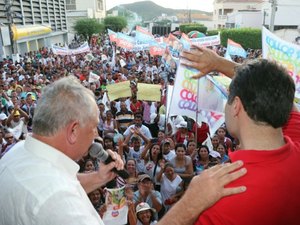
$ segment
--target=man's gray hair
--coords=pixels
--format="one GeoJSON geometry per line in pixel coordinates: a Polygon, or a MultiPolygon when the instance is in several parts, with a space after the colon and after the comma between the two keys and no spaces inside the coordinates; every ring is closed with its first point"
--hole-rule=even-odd
{"type": "Polygon", "coordinates": [[[70,123],[74,121],[78,120],[81,126],[85,126],[93,117],[95,112],[95,105],[93,104],[93,100],[96,104],[93,93],[82,85],[79,82],[75,77],[70,76],[61,79],[48,86],[43,89],[42,95],[37,104],[34,114],[33,121],[33,125],[32,129],[34,134],[45,136],[49,136],[53,135],[60,130],[66,127],[70,123]]]}

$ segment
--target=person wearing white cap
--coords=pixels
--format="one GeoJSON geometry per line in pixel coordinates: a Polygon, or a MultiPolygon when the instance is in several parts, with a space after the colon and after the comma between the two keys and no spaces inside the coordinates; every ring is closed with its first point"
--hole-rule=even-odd
{"type": "Polygon", "coordinates": [[[162,198],[160,192],[156,191],[153,186],[153,181],[149,175],[147,174],[142,174],[138,176],[138,191],[134,192],[133,202],[137,205],[142,202],[146,202],[148,204],[156,210],[156,213],[154,213],[155,218],[158,218],[158,214],[162,209],[162,198]]]}
{"type": "Polygon", "coordinates": [[[157,222],[154,215],[156,211],[155,210],[155,209],[150,207],[146,202],[141,202],[136,206],[137,224],[138,225],[155,225],[157,222]]]}
{"type": "Polygon", "coordinates": [[[176,125],[177,130],[178,129],[174,136],[176,143],[184,143],[190,140],[194,139],[194,134],[188,130],[187,122],[185,121],[181,121],[180,123],[176,125]]]}

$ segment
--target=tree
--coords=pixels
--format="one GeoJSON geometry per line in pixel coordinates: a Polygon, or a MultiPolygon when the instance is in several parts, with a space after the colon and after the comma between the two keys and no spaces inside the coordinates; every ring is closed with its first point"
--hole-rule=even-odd
{"type": "Polygon", "coordinates": [[[207,27],[202,24],[194,23],[190,23],[192,24],[181,24],[179,27],[180,31],[187,34],[191,31],[198,31],[204,33],[202,34],[206,34],[207,30],[207,27]]]}
{"type": "Polygon", "coordinates": [[[77,33],[81,35],[87,40],[89,40],[92,36],[93,34],[97,34],[103,32],[104,30],[104,25],[98,22],[96,19],[87,18],[85,19],[81,19],[77,21],[76,22],[74,28],[74,29],[77,33]]]}
{"type": "Polygon", "coordinates": [[[104,20],[105,29],[107,29],[107,28],[112,30],[116,32],[120,32],[121,30],[127,26],[127,21],[124,17],[118,16],[114,17],[112,16],[108,16],[110,17],[106,17],[104,20]]]}

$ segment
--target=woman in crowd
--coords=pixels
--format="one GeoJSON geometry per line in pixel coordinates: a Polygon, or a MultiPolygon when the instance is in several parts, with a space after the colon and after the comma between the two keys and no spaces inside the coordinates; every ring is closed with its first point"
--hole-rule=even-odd
{"type": "Polygon", "coordinates": [[[156,143],[152,144],[151,143],[147,144],[143,151],[141,155],[141,158],[144,159],[144,172],[149,175],[152,181],[154,181],[155,186],[155,190],[161,191],[160,190],[160,183],[156,180],[156,176],[159,172],[161,169],[160,164],[163,160],[164,161],[162,153],[160,146],[156,143]]]}
{"type": "Polygon", "coordinates": [[[176,173],[175,173],[173,165],[170,163],[165,163],[163,162],[159,165],[161,166],[161,170],[157,175],[157,179],[161,184],[161,189],[162,201],[166,210],[170,209],[172,205],[176,203],[179,199],[183,193],[183,181],[180,176],[176,173]]]}
{"type": "Polygon", "coordinates": [[[196,174],[200,174],[203,170],[207,169],[214,164],[218,163],[217,162],[217,160],[213,158],[213,157],[209,155],[209,149],[207,145],[201,145],[198,152],[198,157],[195,162],[195,170],[196,174]]]}
{"type": "Polygon", "coordinates": [[[103,139],[104,143],[104,146],[103,146],[105,150],[111,149],[112,150],[118,152],[118,147],[116,146],[114,142],[113,137],[112,137],[108,135],[106,137],[105,135],[103,139]]]}
{"type": "Polygon", "coordinates": [[[136,225],[155,225],[157,222],[154,215],[155,213],[155,209],[150,207],[146,202],[140,202],[136,207],[136,211],[137,221],[136,225]]]}
{"type": "Polygon", "coordinates": [[[188,183],[192,177],[193,175],[193,165],[191,157],[186,155],[186,147],[185,145],[180,143],[175,146],[175,150],[176,156],[170,160],[170,162],[173,166],[174,167],[174,171],[186,182],[188,183]]]}
{"type": "Polygon", "coordinates": [[[173,149],[174,149],[175,145],[173,140],[172,138],[167,136],[165,133],[165,131],[161,130],[163,131],[159,131],[158,134],[158,143],[159,145],[164,142],[167,141],[170,143],[170,148],[173,149]]]}
{"type": "Polygon", "coordinates": [[[137,98],[135,95],[131,97],[130,109],[134,114],[137,113],[141,113],[142,115],[143,109],[143,105],[141,101],[137,100],[137,98]]]}
{"type": "Polygon", "coordinates": [[[84,166],[84,172],[87,173],[94,171],[95,171],[95,168],[94,161],[90,158],[86,160],[84,166]]]}
{"type": "Polygon", "coordinates": [[[195,157],[196,157],[197,153],[197,145],[195,141],[193,140],[191,140],[187,142],[187,148],[186,155],[190,156],[193,161],[195,157]]]}
{"type": "Polygon", "coordinates": [[[231,150],[232,148],[232,142],[230,138],[226,137],[226,135],[227,131],[225,127],[219,127],[217,131],[217,134],[219,138],[219,142],[225,144],[226,148],[231,150]]]}
{"type": "Polygon", "coordinates": [[[107,111],[106,113],[106,117],[103,123],[103,134],[105,135],[109,135],[113,137],[115,133],[117,128],[117,124],[114,118],[113,119],[113,115],[111,111],[107,111]]]}
{"type": "Polygon", "coordinates": [[[129,178],[127,180],[127,184],[131,187],[133,191],[136,191],[137,189],[138,177],[136,167],[136,161],[133,159],[128,159],[126,163],[126,166],[125,166],[128,173],[129,174],[129,178]]]}
{"type": "Polygon", "coordinates": [[[217,148],[217,151],[220,153],[221,157],[220,161],[222,162],[220,163],[225,163],[230,161],[230,159],[228,155],[226,146],[224,144],[220,143],[219,144],[217,148]]]}
{"type": "Polygon", "coordinates": [[[211,140],[214,152],[215,151],[217,151],[217,147],[218,147],[220,140],[219,142],[219,138],[217,134],[215,134],[212,138],[211,140]]]}
{"type": "Polygon", "coordinates": [[[103,215],[106,210],[105,203],[104,205],[105,199],[104,201],[103,193],[101,189],[97,189],[92,192],[88,194],[88,196],[91,202],[95,209],[102,218],[103,216],[103,215]]]}

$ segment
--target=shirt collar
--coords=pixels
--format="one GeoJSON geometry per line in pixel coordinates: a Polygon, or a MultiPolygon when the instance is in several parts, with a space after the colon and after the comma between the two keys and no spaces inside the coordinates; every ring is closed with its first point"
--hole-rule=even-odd
{"type": "Polygon", "coordinates": [[[230,158],[232,162],[234,162],[238,160],[243,160],[245,164],[246,163],[257,163],[271,161],[276,160],[274,161],[282,160],[288,157],[291,152],[292,144],[293,144],[289,137],[285,136],[284,139],[285,143],[286,144],[277,149],[271,150],[238,150],[232,153],[230,153],[230,158]]]}

